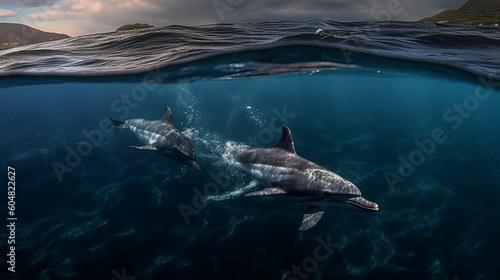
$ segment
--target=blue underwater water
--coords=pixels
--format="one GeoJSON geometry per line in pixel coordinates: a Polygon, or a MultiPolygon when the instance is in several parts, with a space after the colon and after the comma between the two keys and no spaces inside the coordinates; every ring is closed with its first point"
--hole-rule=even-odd
{"type": "MultiPolygon", "coordinates": [[[[6,189],[8,166],[15,168],[16,186],[15,273],[8,271],[8,228],[2,228],[0,240],[3,279],[499,279],[500,243],[500,125],[499,28],[437,26],[413,23],[342,23],[315,21],[187,27],[175,26],[150,30],[85,36],[0,52],[2,63],[0,82],[0,158],[6,189]],[[306,206],[281,196],[243,197],[246,192],[262,188],[234,167],[226,153],[236,145],[270,147],[279,142],[283,123],[291,129],[297,153],[355,183],[365,198],[378,204],[380,211],[371,213],[329,209],[315,227],[302,233],[298,231],[306,206]],[[197,151],[201,172],[158,154],[128,148],[141,143],[131,131],[112,129],[108,118],[124,119],[139,118],[154,120],[162,116],[165,106],[172,108],[173,124],[191,140],[197,151]]],[[[1,197],[7,225],[7,190],[1,197]]]]}

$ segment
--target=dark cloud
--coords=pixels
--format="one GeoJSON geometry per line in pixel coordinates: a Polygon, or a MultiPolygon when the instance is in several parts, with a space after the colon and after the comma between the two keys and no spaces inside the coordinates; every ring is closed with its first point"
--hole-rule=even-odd
{"type": "Polygon", "coordinates": [[[446,9],[456,9],[468,0],[311,0],[143,0],[139,1],[125,0],[116,1],[104,0],[84,0],[80,3],[72,0],[0,0],[0,5],[5,4],[23,7],[36,7],[45,6],[51,8],[55,4],[59,4],[56,11],[44,11],[54,26],[63,16],[66,21],[63,25],[71,25],[73,35],[93,33],[114,30],[121,25],[134,22],[145,22],[158,26],[174,24],[191,25],[227,22],[235,23],[240,22],[253,22],[295,20],[322,19],[341,21],[405,20],[412,21],[434,15],[446,9]],[[102,7],[97,12],[90,10],[98,2],[102,7]],[[76,8],[82,6],[86,8],[76,8]]]}
{"type": "Polygon", "coordinates": [[[52,5],[58,2],[58,0],[9,0],[0,0],[0,4],[9,5],[13,5],[23,7],[31,7],[48,6],[52,5]]]}
{"type": "Polygon", "coordinates": [[[313,19],[328,19],[342,21],[401,20],[414,20],[433,15],[447,9],[456,9],[467,0],[443,0],[439,1],[431,0],[307,0],[226,0],[189,0],[181,1],[147,0],[152,3],[164,9],[159,9],[157,13],[148,15],[151,19],[162,21],[166,24],[176,23],[181,24],[193,24],[223,22],[246,22],[292,20],[313,19]]]}

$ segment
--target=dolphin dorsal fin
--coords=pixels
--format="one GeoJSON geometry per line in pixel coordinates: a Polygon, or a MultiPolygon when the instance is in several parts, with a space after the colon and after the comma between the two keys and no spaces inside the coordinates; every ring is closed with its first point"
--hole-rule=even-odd
{"type": "Polygon", "coordinates": [[[274,147],[283,149],[291,153],[297,154],[296,153],[294,146],[294,144],[290,129],[286,126],[284,125],[282,126],[283,132],[280,142],[274,147]]]}
{"type": "Polygon", "coordinates": [[[170,124],[172,124],[172,115],[171,110],[167,105],[165,108],[165,112],[163,116],[159,119],[162,121],[164,121],[170,124]]]}

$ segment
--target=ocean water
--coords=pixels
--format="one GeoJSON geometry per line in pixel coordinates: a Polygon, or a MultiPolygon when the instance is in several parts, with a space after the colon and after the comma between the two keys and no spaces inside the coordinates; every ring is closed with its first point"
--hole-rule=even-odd
{"type": "Polygon", "coordinates": [[[195,26],[173,26],[137,31],[90,35],[25,47],[0,52],[0,160],[4,169],[3,220],[8,225],[15,216],[15,272],[9,271],[11,230],[6,226],[0,231],[1,279],[440,279],[495,279],[499,278],[500,194],[500,33],[498,27],[461,27],[400,22],[341,23],[328,21],[305,21],[195,26]],[[283,123],[291,129],[297,153],[355,183],[366,199],[378,203],[380,210],[371,214],[329,209],[317,225],[304,233],[298,231],[306,206],[281,196],[244,198],[243,193],[262,188],[234,168],[227,150],[239,144],[270,147],[279,142],[283,123]],[[166,105],[172,109],[174,125],[190,138],[197,151],[201,172],[160,155],[127,148],[141,143],[130,131],[110,129],[107,119],[160,119],[166,105]],[[7,188],[9,167],[15,169],[15,214],[9,217],[7,188]]]}

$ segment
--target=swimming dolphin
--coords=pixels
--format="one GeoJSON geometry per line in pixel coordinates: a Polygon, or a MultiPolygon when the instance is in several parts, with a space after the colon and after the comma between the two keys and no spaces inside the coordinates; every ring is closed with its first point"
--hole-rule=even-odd
{"type": "Polygon", "coordinates": [[[196,152],[192,144],[187,137],[176,129],[173,125],[172,120],[171,109],[166,105],[164,115],[158,120],[131,119],[124,121],[115,120],[111,118],[110,119],[116,128],[129,128],[140,140],[145,145],[140,147],[136,146],[129,146],[133,148],[146,151],[155,151],[165,156],[169,156],[182,163],[190,166],[199,171],[201,168],[196,161],[197,157],[196,152]]]}
{"type": "Polygon", "coordinates": [[[328,208],[337,208],[358,211],[378,211],[378,205],[363,198],[359,189],[351,182],[341,177],[335,173],[297,155],[289,127],[282,125],[283,133],[281,140],[276,146],[269,148],[257,148],[246,146],[239,146],[233,151],[238,167],[251,178],[266,187],[265,189],[245,194],[245,197],[277,195],[284,195],[294,200],[308,205],[299,230],[304,231],[313,227],[321,218],[328,208]]]}

